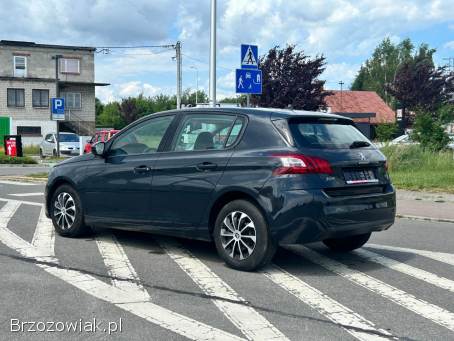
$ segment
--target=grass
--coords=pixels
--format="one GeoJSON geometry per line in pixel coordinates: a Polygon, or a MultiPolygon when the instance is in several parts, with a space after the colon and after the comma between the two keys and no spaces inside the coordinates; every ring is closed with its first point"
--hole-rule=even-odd
{"type": "Polygon", "coordinates": [[[392,180],[396,188],[412,190],[422,190],[436,192],[445,192],[454,193],[454,155],[452,151],[443,151],[438,153],[424,150],[418,145],[412,146],[387,146],[381,149],[388,159],[389,171],[392,180]]]}
{"type": "Polygon", "coordinates": [[[0,164],[37,164],[37,161],[34,159],[28,156],[20,157],[12,157],[4,155],[0,155],[0,164]]]}
{"type": "Polygon", "coordinates": [[[28,146],[23,146],[23,154],[26,155],[39,155],[39,145],[26,145],[28,146]]]}
{"type": "Polygon", "coordinates": [[[44,172],[40,172],[36,173],[33,173],[26,176],[29,177],[36,179],[47,179],[48,177],[48,173],[44,172]]]}

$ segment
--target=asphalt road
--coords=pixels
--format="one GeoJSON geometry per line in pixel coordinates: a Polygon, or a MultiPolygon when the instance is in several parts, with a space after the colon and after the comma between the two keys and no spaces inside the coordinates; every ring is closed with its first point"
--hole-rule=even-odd
{"type": "Polygon", "coordinates": [[[260,272],[246,273],[228,269],[217,256],[213,244],[159,237],[144,233],[101,230],[76,240],[55,236],[48,219],[42,215],[42,199],[43,185],[22,185],[0,182],[0,340],[74,340],[78,339],[109,340],[183,340],[188,338],[206,340],[254,339],[261,340],[279,339],[302,340],[379,340],[392,339],[413,340],[454,340],[454,224],[423,222],[401,219],[388,231],[375,234],[368,245],[360,251],[345,255],[330,252],[320,244],[290,247],[279,251],[272,265],[260,272]],[[92,325],[94,321],[99,325],[95,331],[92,325]]]}
{"type": "Polygon", "coordinates": [[[32,174],[37,173],[47,173],[49,172],[51,168],[47,166],[8,166],[2,165],[0,168],[0,176],[23,176],[32,174]]]}

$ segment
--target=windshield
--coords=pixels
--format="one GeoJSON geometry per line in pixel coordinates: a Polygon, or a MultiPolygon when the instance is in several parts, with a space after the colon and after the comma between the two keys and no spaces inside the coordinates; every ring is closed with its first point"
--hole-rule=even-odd
{"type": "Polygon", "coordinates": [[[78,136],[74,134],[59,134],[59,142],[79,142],[79,136],[78,136]]]}
{"type": "Polygon", "coordinates": [[[298,146],[306,148],[335,149],[343,149],[350,148],[356,144],[360,147],[368,147],[371,143],[358,129],[347,120],[329,119],[318,118],[316,119],[294,119],[289,122],[290,129],[295,140],[298,146]]]}

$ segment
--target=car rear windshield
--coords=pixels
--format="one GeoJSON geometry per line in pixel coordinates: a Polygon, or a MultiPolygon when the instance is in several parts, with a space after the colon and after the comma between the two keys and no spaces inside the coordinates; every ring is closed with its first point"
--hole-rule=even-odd
{"type": "Polygon", "coordinates": [[[298,146],[308,148],[335,149],[341,149],[350,148],[354,142],[361,141],[367,142],[372,145],[368,139],[348,120],[339,119],[311,118],[299,118],[289,120],[290,131],[298,146]]]}
{"type": "Polygon", "coordinates": [[[59,138],[60,142],[79,142],[79,136],[78,136],[74,134],[59,134],[59,138]]]}

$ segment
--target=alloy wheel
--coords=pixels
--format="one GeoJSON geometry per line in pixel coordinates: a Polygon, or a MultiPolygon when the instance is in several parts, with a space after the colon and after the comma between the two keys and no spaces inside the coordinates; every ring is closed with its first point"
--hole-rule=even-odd
{"type": "Polygon", "coordinates": [[[76,216],[76,209],[75,202],[73,198],[70,194],[66,192],[61,192],[57,197],[54,203],[54,213],[55,221],[59,227],[59,228],[63,230],[67,230],[71,228],[74,223],[76,216]]]}
{"type": "Polygon", "coordinates": [[[228,214],[223,221],[220,233],[222,246],[227,253],[232,259],[243,260],[249,257],[254,251],[256,244],[256,229],[253,221],[246,213],[239,211],[235,211],[228,214]]]}

